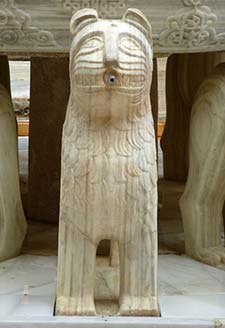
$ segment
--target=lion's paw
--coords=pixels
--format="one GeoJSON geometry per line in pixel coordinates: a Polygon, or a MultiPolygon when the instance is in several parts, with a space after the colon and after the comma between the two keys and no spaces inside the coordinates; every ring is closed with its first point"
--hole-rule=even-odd
{"type": "Polygon", "coordinates": [[[120,301],[119,315],[124,316],[159,316],[159,310],[157,302],[155,298],[153,297],[152,299],[147,297],[134,297],[130,296],[130,297],[126,296],[121,298],[120,301]]]}
{"type": "Polygon", "coordinates": [[[206,264],[216,267],[222,264],[225,264],[225,248],[221,246],[219,246],[215,247],[204,248],[199,252],[198,252],[196,259],[206,264]]]}
{"type": "Polygon", "coordinates": [[[95,306],[93,301],[89,299],[85,300],[84,298],[78,299],[74,297],[58,297],[56,303],[56,315],[59,316],[95,316],[96,314],[95,306]]]}

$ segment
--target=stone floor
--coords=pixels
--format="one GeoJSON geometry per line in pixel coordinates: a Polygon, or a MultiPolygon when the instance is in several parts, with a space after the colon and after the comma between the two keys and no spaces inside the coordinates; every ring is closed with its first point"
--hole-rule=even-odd
{"type": "MultiPolygon", "coordinates": [[[[161,255],[159,258],[159,272],[158,276],[159,286],[159,302],[162,318],[203,319],[213,319],[213,320],[225,318],[225,272],[197,262],[185,256],[167,255],[161,255]]],[[[33,316],[37,317],[42,316],[53,317],[55,297],[56,279],[56,270],[57,260],[56,256],[38,256],[26,254],[0,264],[0,320],[6,316],[15,317],[29,317],[33,316]]],[[[104,259],[98,257],[97,262],[95,296],[97,312],[102,315],[116,315],[118,308],[119,280],[119,273],[117,267],[110,267],[104,259]]]]}

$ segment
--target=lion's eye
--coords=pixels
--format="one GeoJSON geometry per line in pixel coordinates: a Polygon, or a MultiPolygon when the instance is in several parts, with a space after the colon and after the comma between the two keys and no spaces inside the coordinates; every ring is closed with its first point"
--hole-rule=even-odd
{"type": "Polygon", "coordinates": [[[125,37],[127,38],[122,38],[120,42],[120,45],[124,48],[128,49],[129,50],[140,50],[141,48],[141,47],[138,42],[131,38],[125,37]]]}
{"type": "Polygon", "coordinates": [[[99,47],[102,45],[103,45],[103,40],[101,38],[97,37],[92,37],[92,38],[84,42],[81,47],[84,48],[92,48],[90,49],[99,47]]]}

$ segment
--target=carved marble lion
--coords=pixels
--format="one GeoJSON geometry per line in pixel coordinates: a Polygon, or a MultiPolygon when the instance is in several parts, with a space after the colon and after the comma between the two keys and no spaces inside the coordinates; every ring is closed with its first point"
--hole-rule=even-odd
{"type": "Polygon", "coordinates": [[[151,27],[143,14],[136,9],[129,9],[121,20],[101,20],[94,9],[87,9],[76,12],[71,22],[71,31],[74,37],[70,54],[70,69],[71,91],[63,132],[60,213],[60,226],[56,315],[95,315],[94,290],[96,250],[100,241],[104,239],[112,240],[118,243],[120,260],[120,282],[119,315],[158,315],[157,290],[157,179],[156,153],[154,127],[149,96],[152,77],[153,59],[151,40],[151,27]]]}
{"type": "Polygon", "coordinates": [[[225,260],[225,249],[221,238],[223,219],[223,209],[225,197],[225,64],[220,64],[214,70],[205,80],[200,87],[196,95],[192,111],[190,133],[189,166],[189,171],[188,178],[184,193],[180,201],[180,204],[184,226],[186,251],[187,254],[200,261],[213,266],[224,266],[225,260]]]}
{"type": "Polygon", "coordinates": [[[23,210],[20,193],[19,180],[18,160],[17,139],[17,132],[16,121],[10,97],[6,89],[0,84],[0,261],[3,261],[18,255],[20,251],[26,232],[27,226],[23,210]]]}

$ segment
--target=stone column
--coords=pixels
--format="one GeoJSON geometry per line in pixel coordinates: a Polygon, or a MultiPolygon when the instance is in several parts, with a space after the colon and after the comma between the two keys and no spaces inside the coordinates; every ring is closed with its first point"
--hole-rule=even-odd
{"type": "Polygon", "coordinates": [[[0,82],[11,94],[10,81],[10,75],[9,68],[8,57],[6,56],[1,55],[0,58],[0,82]]]}
{"type": "Polygon", "coordinates": [[[30,131],[29,154],[28,208],[28,215],[30,219],[46,221],[47,222],[58,222],[60,181],[61,141],[62,128],[65,116],[69,93],[69,61],[67,57],[65,58],[31,58],[31,93],[30,116],[30,131]]]}
{"type": "Polygon", "coordinates": [[[216,65],[225,60],[225,53],[202,53],[200,54],[185,54],[173,55],[169,57],[167,65],[166,80],[167,116],[166,126],[161,141],[164,159],[164,175],[165,179],[173,180],[186,181],[188,170],[188,141],[191,109],[195,95],[200,85],[204,79],[213,69],[216,65]]]}

